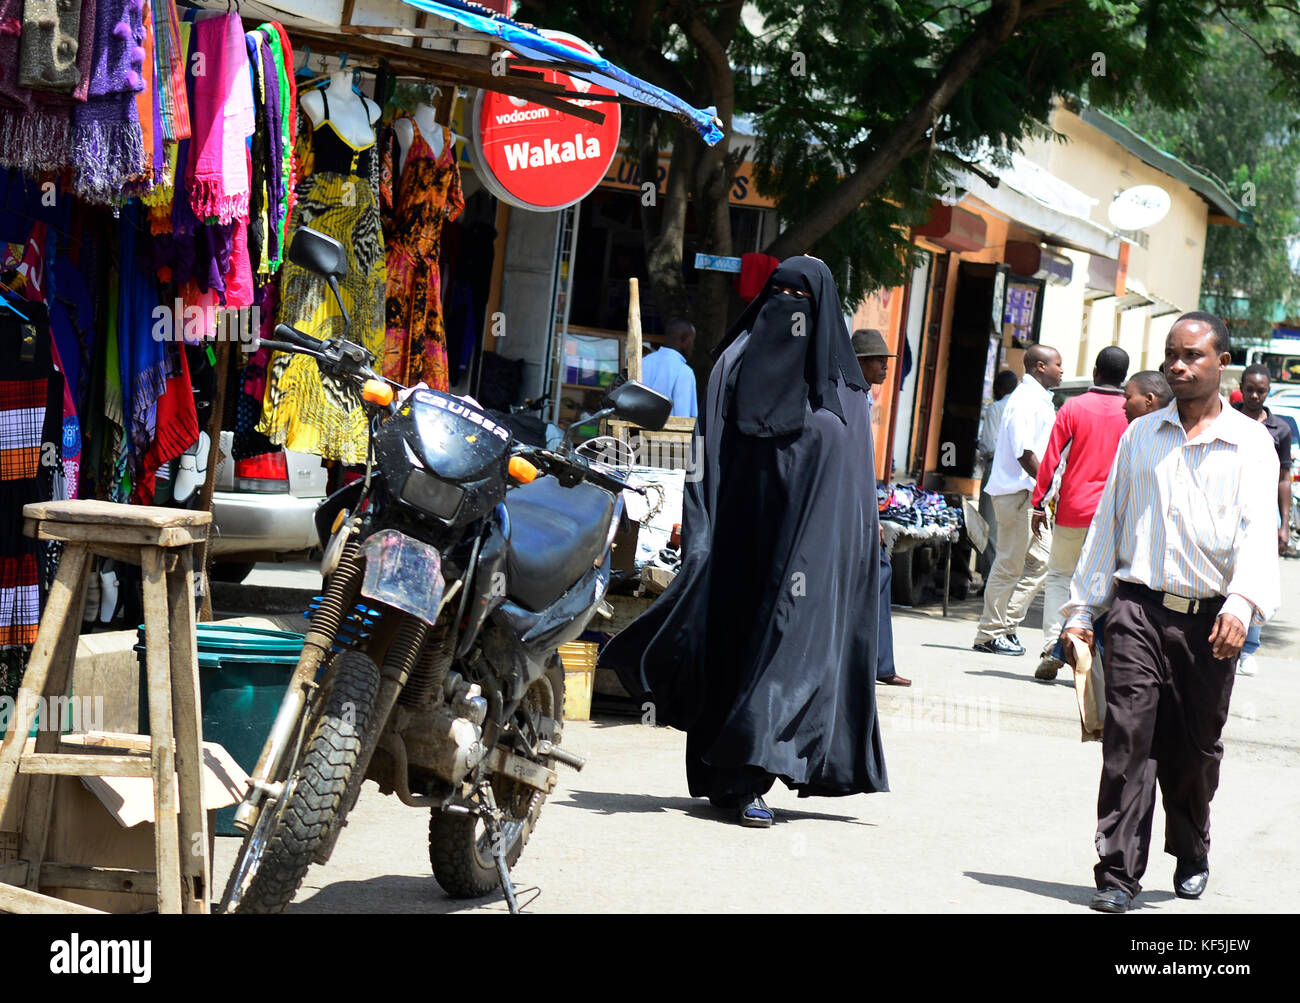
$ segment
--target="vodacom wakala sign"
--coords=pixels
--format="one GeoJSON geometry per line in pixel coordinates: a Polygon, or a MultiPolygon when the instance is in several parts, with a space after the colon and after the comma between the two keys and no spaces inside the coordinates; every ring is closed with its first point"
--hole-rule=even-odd
{"type": "MultiPolygon", "coordinates": [[[[472,161],[484,185],[497,197],[513,205],[535,211],[554,211],[571,205],[589,194],[603,179],[615,155],[619,140],[621,121],[619,103],[600,100],[600,96],[613,93],[559,71],[538,66],[546,80],[594,97],[574,102],[605,113],[601,125],[519,98],[484,90],[478,91],[471,114],[472,161]]],[[[580,39],[562,32],[542,31],[547,38],[595,56],[595,51],[580,39]]]]}

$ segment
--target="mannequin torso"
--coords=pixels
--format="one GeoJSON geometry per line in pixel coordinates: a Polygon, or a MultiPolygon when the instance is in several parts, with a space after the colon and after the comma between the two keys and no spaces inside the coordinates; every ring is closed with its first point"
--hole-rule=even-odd
{"type": "Polygon", "coordinates": [[[444,146],[444,136],[443,127],[437,122],[435,110],[428,104],[420,103],[409,118],[398,118],[393,126],[399,147],[399,172],[404,171],[408,155],[414,139],[414,130],[411,117],[436,157],[441,157],[444,146]]]}
{"type": "MultiPolygon", "coordinates": [[[[344,141],[359,149],[372,145],[376,139],[374,125],[381,112],[376,103],[355,93],[352,88],[352,71],[340,70],[332,73],[325,89],[328,93],[328,121],[344,141]]],[[[319,128],[326,119],[326,95],[317,89],[311,89],[300,96],[300,104],[315,129],[319,128]]]]}

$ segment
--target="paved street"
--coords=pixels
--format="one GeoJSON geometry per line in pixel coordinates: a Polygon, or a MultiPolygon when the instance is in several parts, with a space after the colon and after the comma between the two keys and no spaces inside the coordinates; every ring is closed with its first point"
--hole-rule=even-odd
{"type": "MultiPolygon", "coordinates": [[[[875,912],[1088,912],[1100,744],[1081,743],[1072,685],[1032,680],[1036,659],[980,655],[970,650],[978,600],[953,606],[952,617],[895,608],[897,667],[916,682],[912,689],[878,687],[892,793],[839,799],[798,799],[778,783],[768,800],[779,816],[771,830],[747,830],[719,819],[707,803],[686,797],[682,733],[611,716],[566,725],[565,744],[590,758],[581,775],[561,767],[561,781],[515,874],[519,886],[541,888],[531,912],[605,912],[852,911],[875,912]]],[[[1152,858],[1138,915],[1293,911],[1300,900],[1300,853],[1294,824],[1300,813],[1300,606],[1300,560],[1283,562],[1284,612],[1265,632],[1258,677],[1236,677],[1220,791],[1214,802],[1210,886],[1200,903],[1176,900],[1171,889],[1173,859],[1160,852],[1164,817],[1157,805],[1152,858]]],[[[296,912],[417,912],[504,911],[500,896],[473,904],[448,900],[432,878],[426,855],[427,814],[381,796],[369,783],[329,865],[312,869],[292,909],[296,912]]],[[[218,839],[217,875],[221,889],[238,841],[218,839]]],[[[1033,652],[1040,639],[1037,611],[1020,635],[1033,652]]]]}

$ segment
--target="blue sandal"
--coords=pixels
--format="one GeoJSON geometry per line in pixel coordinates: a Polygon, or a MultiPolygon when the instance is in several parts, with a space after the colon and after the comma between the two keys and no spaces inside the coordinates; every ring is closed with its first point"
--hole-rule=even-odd
{"type": "Polygon", "coordinates": [[[765,803],[761,796],[757,796],[742,806],[739,812],[739,822],[743,827],[766,828],[771,827],[774,821],[774,813],[765,803]]]}

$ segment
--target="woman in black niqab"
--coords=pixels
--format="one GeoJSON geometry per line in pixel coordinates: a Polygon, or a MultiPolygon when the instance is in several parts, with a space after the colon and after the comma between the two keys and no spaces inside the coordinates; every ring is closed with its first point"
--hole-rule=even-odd
{"type": "Polygon", "coordinates": [[[742,824],[770,825],[771,814],[761,799],[777,777],[801,796],[839,796],[888,790],[875,701],[878,582],[878,525],[869,400],[829,270],[819,259],[801,255],[783,262],[719,347],[697,429],[695,478],[688,473],[679,574],[657,603],[606,646],[599,664],[616,669],[628,691],[652,702],[656,721],[687,730],[687,774],[690,793],[739,812],[742,824]]]}

